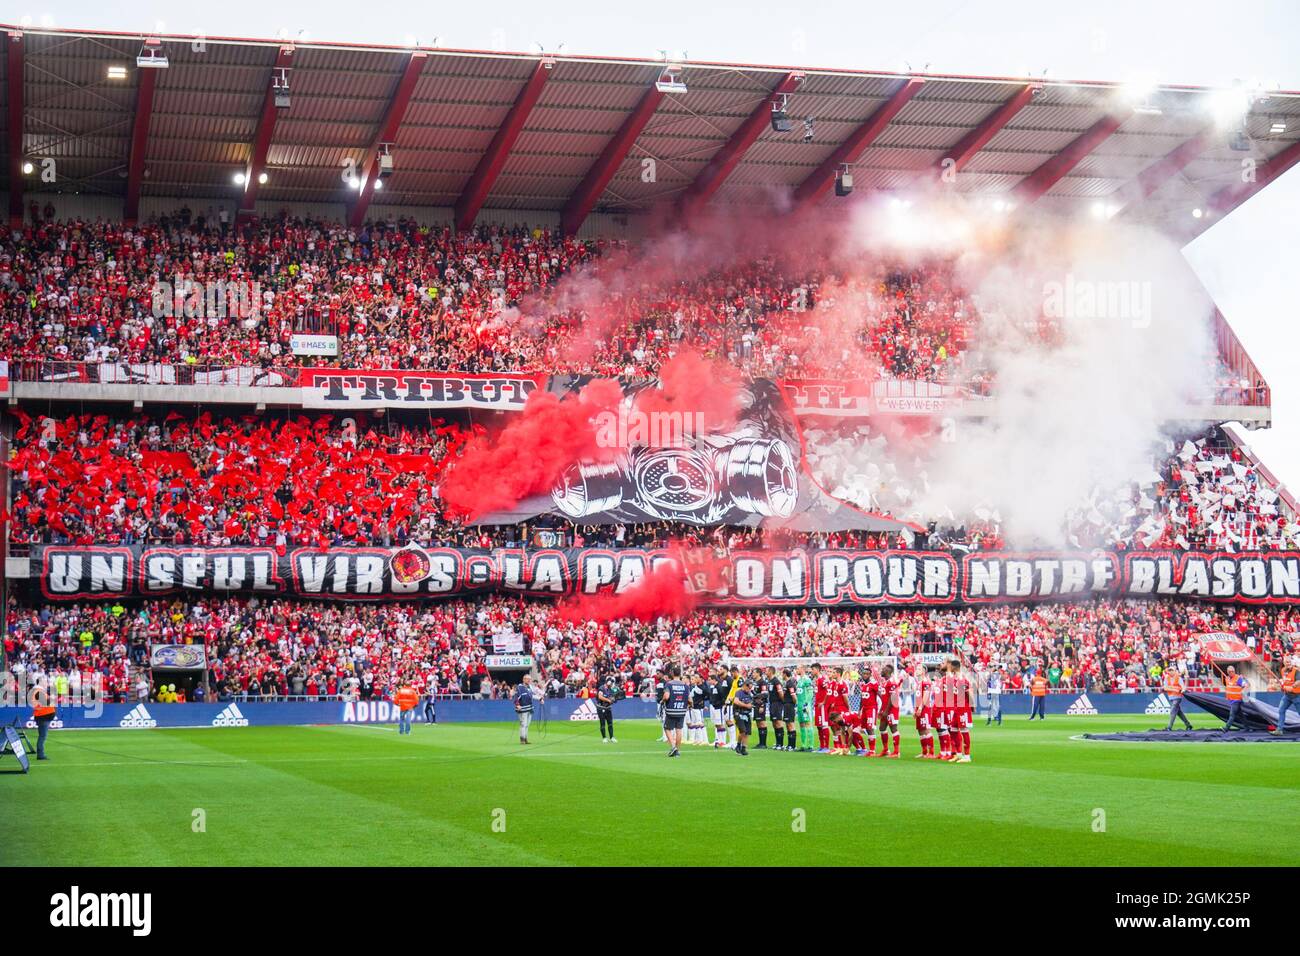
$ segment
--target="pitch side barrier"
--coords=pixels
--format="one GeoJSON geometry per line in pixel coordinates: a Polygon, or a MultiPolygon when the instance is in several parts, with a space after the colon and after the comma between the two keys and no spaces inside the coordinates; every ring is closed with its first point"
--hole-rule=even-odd
{"type": "MultiPolygon", "coordinates": [[[[226,702],[169,704],[146,701],[133,704],[99,704],[94,707],[60,706],[52,729],[130,729],[329,725],[368,724],[389,725],[398,721],[398,707],[388,700],[275,702],[231,700],[226,702]]],[[[506,700],[436,700],[436,722],[441,723],[516,721],[513,702],[506,700]]],[[[547,721],[580,721],[596,719],[595,705],[592,699],[560,698],[543,702],[547,721]]],[[[655,703],[635,697],[615,702],[615,716],[620,719],[655,718],[655,703]]],[[[16,720],[34,729],[30,708],[0,707],[0,727],[16,720]]],[[[422,706],[416,706],[415,722],[424,721],[422,706]]]]}
{"type": "MultiPolygon", "coordinates": [[[[1261,605],[1300,605],[1300,552],[1099,551],[1073,553],[814,550],[733,551],[716,577],[726,590],[700,590],[701,602],[714,606],[797,607],[965,606],[1111,597],[1183,599],[1261,605]]],[[[346,600],[409,600],[505,593],[548,598],[575,595],[621,594],[637,586],[655,565],[679,560],[672,550],[631,548],[485,549],[429,548],[422,578],[403,580],[392,572],[394,548],[298,548],[282,553],[266,547],[46,546],[33,547],[29,572],[46,600],[84,600],[236,593],[346,600]]]]}
{"type": "MultiPolygon", "coordinates": [[[[231,701],[215,703],[162,704],[148,701],[135,704],[101,704],[95,710],[73,707],[60,707],[52,729],[71,729],[238,728],[264,726],[346,725],[394,725],[397,721],[397,706],[386,699],[370,701],[274,702],[231,701]]],[[[1080,692],[1051,695],[1047,709],[1048,716],[1148,715],[1154,718],[1169,714],[1168,698],[1158,693],[1133,694],[1080,692]]],[[[515,722],[514,704],[507,700],[437,700],[436,708],[437,723],[488,722],[515,722]]],[[[596,709],[593,699],[565,698],[548,700],[543,704],[547,721],[595,721],[596,709]]],[[[655,719],[655,703],[639,698],[628,698],[614,703],[616,719],[655,719]]],[[[1029,714],[1030,698],[1026,693],[1003,693],[1000,708],[1006,717],[1029,714]]],[[[34,729],[30,708],[0,707],[0,725],[18,722],[34,729]]],[[[1277,707],[1281,694],[1262,692],[1256,699],[1277,707]]],[[[415,722],[423,722],[422,706],[415,709],[415,722]]],[[[988,698],[980,695],[981,713],[987,708],[988,698]]]]}

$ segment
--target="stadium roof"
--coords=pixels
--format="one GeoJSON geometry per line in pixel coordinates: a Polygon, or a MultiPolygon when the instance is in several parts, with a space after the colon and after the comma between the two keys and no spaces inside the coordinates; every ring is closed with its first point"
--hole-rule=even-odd
{"type": "Polygon", "coordinates": [[[6,188],[32,162],[24,188],[123,196],[126,218],[133,218],[141,195],[222,199],[249,209],[253,201],[346,203],[359,219],[373,196],[378,151],[389,142],[395,170],[383,183],[384,205],[455,208],[457,220],[467,224],[480,209],[559,211],[566,228],[575,229],[590,211],[638,212],[664,202],[775,203],[788,194],[800,203],[833,203],[835,172],[849,162],[856,190],[908,190],[939,179],[945,157],[958,173],[950,186],[958,191],[1065,209],[1101,204],[1190,237],[1300,160],[1300,94],[1274,91],[1253,101],[1236,144],[1210,113],[1228,94],[1193,87],[1160,87],[1139,95],[1116,84],[684,62],[676,75],[688,92],[657,89],[666,64],[649,60],[209,38],[0,27],[8,32],[3,68],[6,188]],[[793,131],[777,134],[769,123],[774,95],[786,92],[793,131]],[[167,69],[136,67],[146,41],[167,56],[167,69]],[[277,110],[271,88],[277,77],[287,80],[290,106],[277,110]],[[40,182],[41,159],[56,160],[58,183],[40,182]],[[342,181],[349,160],[359,171],[360,190],[342,181]],[[803,118],[813,117],[812,141],[804,141],[803,118]],[[109,79],[109,66],[125,67],[125,78],[109,79]],[[1247,158],[1255,179],[1241,177],[1247,158]]]}

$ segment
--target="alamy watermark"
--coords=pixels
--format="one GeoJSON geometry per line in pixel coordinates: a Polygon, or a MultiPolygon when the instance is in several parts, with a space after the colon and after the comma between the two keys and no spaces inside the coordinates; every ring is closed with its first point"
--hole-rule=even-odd
{"type": "Polygon", "coordinates": [[[1076,278],[1073,273],[1067,273],[1063,282],[1054,280],[1045,282],[1042,291],[1044,316],[1051,319],[1116,320],[1129,322],[1136,328],[1146,328],[1152,323],[1152,282],[1136,280],[1093,280],[1076,278]]]}
{"type": "Polygon", "coordinates": [[[626,448],[637,446],[656,448],[691,448],[690,439],[704,436],[706,432],[705,415],[701,412],[640,411],[634,407],[619,406],[618,411],[602,411],[594,417],[597,446],[604,448],[626,448]]]}
{"type": "MultiPolygon", "coordinates": [[[[85,711],[85,717],[96,719],[102,716],[105,692],[103,675],[99,672],[81,672],[51,677],[44,674],[34,678],[26,672],[0,671],[0,707],[54,707],[60,710],[71,708],[85,711]]],[[[56,727],[62,723],[56,715],[56,727]]]]}

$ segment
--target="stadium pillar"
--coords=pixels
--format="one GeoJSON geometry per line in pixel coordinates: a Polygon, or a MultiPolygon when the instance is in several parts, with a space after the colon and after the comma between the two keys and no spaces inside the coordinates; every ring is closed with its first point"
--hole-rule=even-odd
{"type": "Polygon", "coordinates": [[[270,146],[280,110],[275,105],[275,83],[281,72],[287,73],[292,67],[292,57],[294,50],[291,45],[284,45],[279,49],[265,94],[248,164],[245,171],[244,191],[240,201],[237,218],[246,219],[254,215],[256,198],[259,186],[258,178],[265,169],[270,146]]]}
{"type": "Polygon", "coordinates": [[[1041,88],[1040,84],[1032,83],[1025,86],[967,133],[935,163],[935,172],[941,175],[949,169],[954,173],[963,169],[978,152],[1026,105],[1041,88]]]}
{"type": "Polygon", "coordinates": [[[575,235],[631,149],[639,135],[652,117],[664,94],[652,86],[643,96],[632,113],[628,116],[597,159],[564,207],[561,216],[561,229],[564,235],[575,235]]]}
{"type": "Polygon", "coordinates": [[[394,141],[422,70],[427,59],[427,54],[418,51],[411,53],[394,91],[377,135],[363,158],[363,168],[359,171],[360,181],[359,193],[349,213],[349,224],[355,228],[364,224],[368,207],[372,199],[379,170],[379,150],[383,144],[390,144],[394,141]]]}
{"type": "Polygon", "coordinates": [[[533,74],[524,86],[476,167],[455,205],[455,225],[458,233],[472,228],[476,217],[501,171],[540,94],[553,69],[554,62],[545,58],[536,67],[533,74]]]}
{"type": "Polygon", "coordinates": [[[127,225],[134,225],[137,221],[141,188],[145,169],[145,164],[154,93],[158,70],[151,68],[136,68],[137,91],[128,165],[124,219],[127,225]]]}
{"type": "Polygon", "coordinates": [[[1210,198],[1208,205],[1213,212],[1219,215],[1226,215],[1295,165],[1300,161],[1300,141],[1296,141],[1258,166],[1242,167],[1241,181],[1221,189],[1210,198]]]}
{"type": "Polygon", "coordinates": [[[923,86],[926,81],[920,77],[910,77],[849,136],[836,150],[796,187],[793,196],[795,209],[802,209],[819,199],[834,183],[836,174],[842,165],[854,163],[880,135],[898,113],[923,86]]]}
{"type": "Polygon", "coordinates": [[[1123,117],[1107,114],[1073,140],[1062,150],[1042,164],[1024,179],[1011,192],[1017,202],[1028,204],[1036,201],[1062,179],[1103,141],[1118,129],[1123,121],[1123,117]]]}
{"type": "Polygon", "coordinates": [[[700,172],[679,199],[679,213],[689,215],[705,205],[735,169],[747,151],[768,127],[771,121],[772,104],[777,97],[794,92],[803,79],[803,73],[789,72],[743,122],[700,172]]]}
{"type": "Polygon", "coordinates": [[[11,226],[17,228],[22,224],[24,195],[23,185],[24,139],[24,93],[25,47],[22,31],[9,31],[7,39],[7,114],[9,177],[9,216],[11,226]]]}

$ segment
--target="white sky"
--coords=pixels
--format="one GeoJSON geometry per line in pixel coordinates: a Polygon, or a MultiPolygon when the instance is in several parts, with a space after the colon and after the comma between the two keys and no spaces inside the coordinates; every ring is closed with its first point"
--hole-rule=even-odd
{"type": "MultiPolygon", "coordinates": [[[[536,41],[553,51],[563,42],[568,53],[651,56],[661,49],[686,52],[691,59],[784,65],[894,70],[900,68],[981,75],[1023,75],[1047,70],[1052,78],[1228,85],[1236,78],[1300,91],[1300,1],[1090,0],[1085,4],[1038,0],[936,0],[931,4],[822,0],[811,13],[790,2],[717,0],[690,4],[663,0],[608,0],[599,4],[556,0],[491,0],[482,4],[327,4],[314,0],[236,0],[176,7],[175,0],[105,4],[100,0],[16,1],[0,17],[10,23],[30,15],[33,24],[118,30],[148,30],[262,38],[306,30],[308,40],[401,44],[409,37],[439,38],[442,47],[525,51],[536,41]]],[[[1300,493],[1300,307],[1293,286],[1283,285],[1300,267],[1300,166],[1207,231],[1185,251],[1273,389],[1274,428],[1249,436],[1252,445],[1280,478],[1300,493]]]]}

